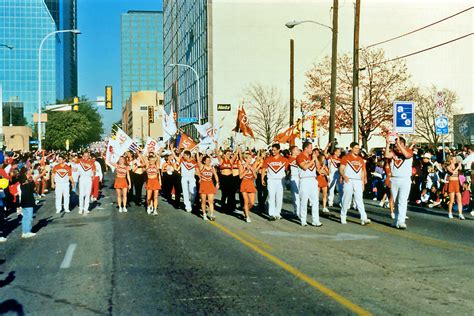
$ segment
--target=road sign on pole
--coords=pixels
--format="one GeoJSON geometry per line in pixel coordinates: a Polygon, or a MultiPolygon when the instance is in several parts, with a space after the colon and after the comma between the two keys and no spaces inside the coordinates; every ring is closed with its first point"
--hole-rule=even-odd
{"type": "Polygon", "coordinates": [[[436,134],[441,135],[448,135],[449,133],[449,127],[448,123],[449,123],[448,117],[444,116],[440,116],[436,118],[435,117],[435,122],[436,134]]]}
{"type": "Polygon", "coordinates": [[[394,129],[396,133],[403,134],[411,134],[415,133],[415,103],[411,101],[395,101],[393,108],[393,119],[394,129]]]}
{"type": "Polygon", "coordinates": [[[194,117],[179,117],[178,119],[178,123],[193,123],[198,122],[198,119],[194,117]]]}

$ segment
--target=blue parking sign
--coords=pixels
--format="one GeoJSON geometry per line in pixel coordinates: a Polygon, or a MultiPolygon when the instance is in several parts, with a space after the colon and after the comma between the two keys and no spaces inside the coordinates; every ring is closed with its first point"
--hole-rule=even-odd
{"type": "Polygon", "coordinates": [[[411,134],[415,133],[415,103],[410,101],[395,101],[393,105],[393,117],[394,131],[400,134],[411,134]]]}
{"type": "Polygon", "coordinates": [[[444,116],[440,116],[436,118],[435,119],[435,124],[436,134],[439,135],[448,135],[449,133],[449,121],[448,117],[444,116]]]}

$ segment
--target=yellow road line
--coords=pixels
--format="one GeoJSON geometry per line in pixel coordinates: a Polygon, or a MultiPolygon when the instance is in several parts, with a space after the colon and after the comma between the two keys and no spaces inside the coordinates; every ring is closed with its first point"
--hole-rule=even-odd
{"type": "Polygon", "coordinates": [[[371,315],[371,313],[365,310],[361,307],[353,303],[344,297],[335,292],[302,272],[273,255],[269,253],[250,242],[244,239],[237,234],[222,225],[215,222],[210,222],[213,226],[219,229],[232,237],[246,246],[250,248],[264,257],[275,264],[279,266],[299,279],[305,282],[314,288],[333,299],[345,307],[358,315],[371,315]]]}
{"type": "Polygon", "coordinates": [[[240,230],[239,233],[243,238],[247,239],[252,242],[264,248],[269,251],[272,251],[273,249],[271,246],[260,240],[240,230]]]}
{"type": "Polygon", "coordinates": [[[431,246],[445,249],[454,250],[461,250],[465,251],[469,253],[474,253],[474,248],[469,246],[461,245],[446,241],[430,237],[424,236],[404,230],[398,230],[392,227],[388,227],[381,224],[373,223],[376,225],[372,225],[373,222],[368,226],[378,231],[391,234],[400,237],[406,238],[412,240],[431,246]]]}

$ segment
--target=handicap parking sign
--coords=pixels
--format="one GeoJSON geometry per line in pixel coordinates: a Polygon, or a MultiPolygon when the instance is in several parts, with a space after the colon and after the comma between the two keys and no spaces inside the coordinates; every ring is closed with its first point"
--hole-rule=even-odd
{"type": "Polygon", "coordinates": [[[440,116],[435,118],[435,122],[436,134],[441,135],[448,135],[449,133],[449,122],[448,117],[444,116],[440,116]]]}
{"type": "Polygon", "coordinates": [[[411,134],[415,133],[415,103],[410,101],[395,101],[393,107],[394,131],[400,134],[411,134]]]}

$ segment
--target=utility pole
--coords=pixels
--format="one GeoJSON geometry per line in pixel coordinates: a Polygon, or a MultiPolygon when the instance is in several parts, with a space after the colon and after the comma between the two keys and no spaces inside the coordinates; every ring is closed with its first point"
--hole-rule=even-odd
{"type": "Polygon", "coordinates": [[[355,9],[354,33],[353,54],[353,98],[352,102],[353,110],[353,142],[359,142],[359,108],[359,40],[360,18],[360,0],[356,0],[355,9]]]}
{"type": "Polygon", "coordinates": [[[294,122],[294,40],[290,38],[290,111],[289,122],[290,126],[292,126],[294,122]]]}
{"type": "Polygon", "coordinates": [[[329,143],[331,141],[331,150],[334,146],[335,132],[336,98],[336,89],[337,67],[337,45],[338,23],[338,0],[333,0],[333,15],[332,38],[332,50],[331,73],[331,83],[330,106],[329,143]]]}

